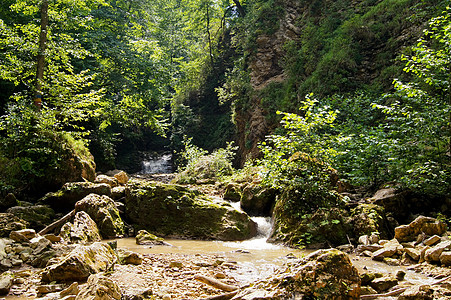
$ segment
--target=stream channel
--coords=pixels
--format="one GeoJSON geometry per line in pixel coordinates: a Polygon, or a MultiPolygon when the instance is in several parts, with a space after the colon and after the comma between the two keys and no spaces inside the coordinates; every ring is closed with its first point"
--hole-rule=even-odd
{"type": "MultiPolygon", "coordinates": [[[[242,285],[267,277],[274,273],[276,269],[280,267],[294,258],[300,258],[312,252],[312,250],[301,250],[268,243],[266,241],[271,232],[271,222],[270,217],[251,217],[258,225],[258,235],[250,240],[231,242],[215,241],[164,239],[172,246],[153,246],[137,245],[134,238],[122,238],[116,240],[118,248],[126,249],[132,251],[143,254],[160,254],[219,255],[229,261],[236,262],[238,267],[227,275],[231,276],[242,285]]],[[[406,269],[408,267],[400,266],[390,266],[384,263],[375,261],[367,257],[363,257],[352,254],[350,256],[353,263],[360,272],[376,272],[384,274],[396,274],[399,270],[403,270],[406,274],[405,279],[414,284],[430,284],[435,280],[433,279],[406,269]]],[[[171,159],[170,155],[166,155],[159,158],[143,162],[141,174],[158,174],[171,172],[171,159]]],[[[0,298],[0,300],[17,300],[34,299],[34,298],[11,296],[4,298],[0,298]]],[[[240,202],[230,204],[240,211],[240,202]]],[[[387,297],[383,299],[396,299],[396,297],[387,297]]]]}

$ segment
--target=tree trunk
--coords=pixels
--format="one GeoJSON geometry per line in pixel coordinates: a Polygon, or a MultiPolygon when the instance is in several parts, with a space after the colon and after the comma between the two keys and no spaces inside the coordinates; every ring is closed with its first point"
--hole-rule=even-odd
{"type": "Polygon", "coordinates": [[[34,104],[39,110],[42,105],[42,85],[44,77],[45,59],[45,53],[47,41],[48,12],[48,0],[42,0],[41,7],[41,21],[40,28],[39,47],[37,59],[36,87],[34,102],[34,104]]]}
{"type": "Polygon", "coordinates": [[[233,1],[235,4],[238,10],[240,16],[243,17],[245,16],[245,11],[243,7],[242,8],[241,4],[239,0],[233,0],[233,1]]]}

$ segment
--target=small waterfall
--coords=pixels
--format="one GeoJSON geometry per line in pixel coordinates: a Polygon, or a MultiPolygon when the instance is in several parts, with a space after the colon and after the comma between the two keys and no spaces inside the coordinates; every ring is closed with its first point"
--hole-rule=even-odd
{"type": "Polygon", "coordinates": [[[143,161],[142,164],[142,174],[165,174],[172,173],[173,169],[171,159],[172,161],[172,155],[170,154],[166,154],[159,157],[152,158],[148,160],[143,161]]]}
{"type": "Polygon", "coordinates": [[[265,238],[265,239],[269,238],[272,229],[271,218],[269,217],[251,217],[252,220],[257,223],[257,238],[265,238]]]}

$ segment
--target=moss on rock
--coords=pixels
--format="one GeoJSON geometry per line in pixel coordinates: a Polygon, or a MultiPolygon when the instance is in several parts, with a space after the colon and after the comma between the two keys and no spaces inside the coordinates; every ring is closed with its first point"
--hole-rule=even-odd
{"type": "Polygon", "coordinates": [[[233,208],[225,201],[213,200],[200,193],[179,185],[156,183],[140,181],[134,181],[129,184],[125,197],[126,213],[129,222],[134,225],[137,230],[144,229],[160,236],[183,237],[203,239],[241,240],[249,238],[256,234],[256,224],[245,213],[239,212],[233,208]]]}

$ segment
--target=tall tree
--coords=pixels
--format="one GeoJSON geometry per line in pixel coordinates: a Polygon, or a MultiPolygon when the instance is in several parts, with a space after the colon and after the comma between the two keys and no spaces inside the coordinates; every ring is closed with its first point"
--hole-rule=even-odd
{"type": "Polygon", "coordinates": [[[39,109],[41,108],[42,104],[42,83],[44,80],[45,55],[47,40],[48,13],[48,0],[42,0],[40,12],[41,16],[40,31],[39,42],[39,46],[37,60],[36,88],[34,101],[34,105],[39,109]]]}

